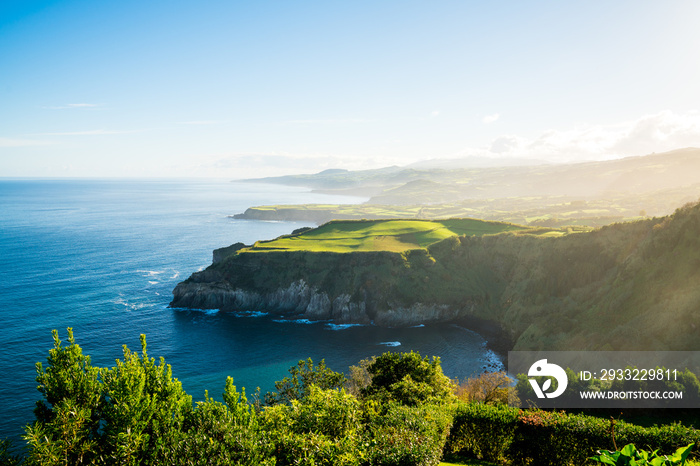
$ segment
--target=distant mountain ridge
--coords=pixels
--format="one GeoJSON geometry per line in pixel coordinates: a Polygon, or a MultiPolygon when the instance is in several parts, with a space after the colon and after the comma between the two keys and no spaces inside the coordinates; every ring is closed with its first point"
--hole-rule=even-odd
{"type": "Polygon", "coordinates": [[[311,175],[298,175],[250,180],[310,187],[321,192],[369,196],[368,202],[354,206],[255,206],[236,218],[276,220],[311,220],[322,223],[331,219],[352,218],[381,218],[392,211],[396,217],[409,218],[473,217],[518,223],[550,225],[581,224],[596,226],[651,216],[669,215],[677,206],[700,198],[700,148],[687,148],[668,152],[606,161],[558,165],[547,165],[441,169],[389,167],[377,170],[351,171],[326,171],[311,175]]]}

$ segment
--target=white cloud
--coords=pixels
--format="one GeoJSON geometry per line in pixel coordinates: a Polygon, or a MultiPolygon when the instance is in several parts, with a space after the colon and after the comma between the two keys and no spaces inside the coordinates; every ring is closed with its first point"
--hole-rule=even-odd
{"type": "Polygon", "coordinates": [[[316,173],[330,168],[337,169],[360,170],[376,168],[394,165],[403,165],[407,162],[401,157],[358,157],[336,154],[296,154],[284,152],[273,152],[269,153],[239,153],[214,156],[193,155],[192,159],[200,160],[198,164],[187,168],[188,173],[195,174],[204,174],[208,176],[228,176],[236,179],[249,178],[255,178],[304,173],[316,173]]]}
{"type": "Polygon", "coordinates": [[[499,154],[509,152],[515,150],[523,144],[524,140],[515,135],[503,135],[493,140],[489,150],[490,152],[499,154]]]}
{"type": "Polygon", "coordinates": [[[700,147],[700,114],[696,111],[679,114],[667,110],[655,114],[645,115],[635,120],[608,125],[586,125],[563,130],[546,130],[534,139],[513,135],[502,135],[492,141],[487,147],[467,151],[471,154],[544,159],[554,161],[602,160],[660,152],[693,146],[700,147]]]}
{"type": "Polygon", "coordinates": [[[431,112],[430,116],[432,117],[430,118],[434,118],[438,116],[439,116],[440,112],[436,110],[432,112],[431,112]]]}
{"type": "Polygon", "coordinates": [[[484,116],[482,120],[484,122],[482,123],[488,124],[493,123],[499,119],[500,115],[499,113],[494,113],[496,114],[488,115],[484,116]]]}

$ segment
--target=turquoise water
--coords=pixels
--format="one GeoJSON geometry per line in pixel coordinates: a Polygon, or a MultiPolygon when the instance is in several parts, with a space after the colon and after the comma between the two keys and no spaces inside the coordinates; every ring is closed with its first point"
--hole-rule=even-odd
{"type": "Polygon", "coordinates": [[[45,360],[52,343],[51,330],[56,328],[65,340],[67,327],[73,327],[77,342],[97,366],[111,366],[122,354],[122,344],[138,350],[140,333],[146,333],[150,357],[163,356],[194,400],[203,399],[205,388],[216,398],[223,390],[227,375],[250,392],[260,385],[264,393],[301,358],[325,359],[328,366],[341,372],[366,357],[388,351],[419,350],[421,354],[442,356],[444,371],[451,377],[465,377],[481,371],[496,358],[479,335],[454,325],[432,325],[403,329],[334,326],[327,323],[277,322],[261,311],[247,318],[224,313],[169,309],[173,286],[211,263],[212,250],[240,241],[248,244],[284,234],[309,223],[235,220],[227,217],[255,204],[357,202],[362,199],[315,194],[299,188],[211,181],[0,180],[0,323],[0,412],[0,437],[18,438],[24,425],[33,419],[32,408],[40,396],[36,389],[34,363],[45,360]]]}

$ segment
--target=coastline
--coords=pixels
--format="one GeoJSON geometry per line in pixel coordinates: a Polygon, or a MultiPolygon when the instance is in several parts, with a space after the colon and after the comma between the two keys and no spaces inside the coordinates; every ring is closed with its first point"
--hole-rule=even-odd
{"type": "Polygon", "coordinates": [[[501,328],[501,326],[492,321],[476,317],[461,317],[451,322],[464,327],[482,336],[486,341],[486,347],[492,351],[502,359],[503,364],[507,369],[507,361],[508,353],[514,346],[514,342],[507,332],[501,328]]]}

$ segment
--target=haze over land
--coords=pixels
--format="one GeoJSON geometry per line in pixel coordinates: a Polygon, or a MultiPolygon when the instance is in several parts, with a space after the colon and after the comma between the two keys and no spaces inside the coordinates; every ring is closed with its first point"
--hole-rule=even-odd
{"type": "Polygon", "coordinates": [[[354,205],[257,206],[235,217],[275,220],[311,220],[320,223],[336,218],[428,218],[473,217],[544,226],[579,225],[598,226],[620,221],[667,215],[683,204],[700,199],[700,149],[687,148],[669,152],[600,162],[461,168],[442,163],[440,168],[391,167],[377,170],[358,171],[328,170],[312,175],[298,175],[249,180],[300,186],[307,186],[322,192],[352,194],[369,197],[367,203],[354,205]]]}

